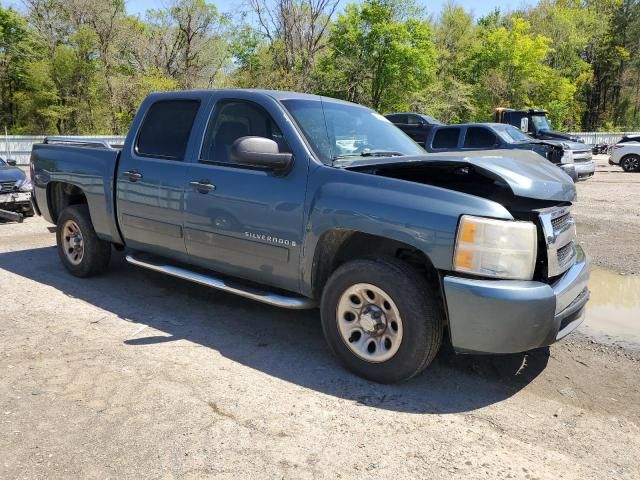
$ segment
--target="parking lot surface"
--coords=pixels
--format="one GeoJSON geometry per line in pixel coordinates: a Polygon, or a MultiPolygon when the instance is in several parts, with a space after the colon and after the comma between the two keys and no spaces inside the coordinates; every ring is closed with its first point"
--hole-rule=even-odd
{"type": "MultiPolygon", "coordinates": [[[[35,217],[20,224],[0,223],[0,452],[0,478],[380,478],[417,478],[640,479],[640,354],[632,345],[606,344],[580,333],[550,348],[509,356],[455,356],[445,347],[431,367],[419,377],[402,385],[381,386],[362,380],[341,368],[325,346],[317,312],[284,311],[130,266],[117,253],[106,276],[84,280],[71,277],[61,265],[45,222],[35,217]]],[[[639,274],[640,175],[626,174],[601,163],[595,178],[578,185],[579,197],[575,210],[584,244],[598,266],[612,274],[639,274]]]]}

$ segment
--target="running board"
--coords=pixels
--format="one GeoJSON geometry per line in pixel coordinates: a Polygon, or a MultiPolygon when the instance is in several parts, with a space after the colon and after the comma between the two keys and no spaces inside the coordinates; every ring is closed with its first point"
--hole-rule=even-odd
{"type": "Polygon", "coordinates": [[[249,287],[242,286],[238,284],[231,284],[229,281],[189,270],[184,268],[166,263],[157,258],[152,259],[148,258],[141,259],[134,254],[128,254],[125,259],[131,264],[179,278],[241,296],[246,298],[282,308],[302,310],[315,308],[317,305],[312,299],[300,296],[290,296],[264,291],[249,287]]]}

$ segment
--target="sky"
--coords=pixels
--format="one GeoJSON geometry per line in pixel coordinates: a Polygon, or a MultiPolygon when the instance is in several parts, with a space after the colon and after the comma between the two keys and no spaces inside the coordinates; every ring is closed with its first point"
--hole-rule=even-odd
{"type": "MultiPolygon", "coordinates": [[[[503,11],[507,11],[536,3],[534,0],[457,0],[456,3],[462,6],[468,11],[472,12],[476,18],[484,15],[492,11],[496,7],[503,11]]],[[[163,5],[163,0],[126,0],[127,10],[130,13],[143,15],[146,10],[150,8],[157,8],[163,5]]],[[[238,7],[243,4],[242,0],[209,0],[217,6],[220,11],[227,13],[233,13],[238,10],[238,7]]],[[[445,4],[451,0],[418,0],[418,3],[425,7],[428,13],[437,15],[445,4]]],[[[349,2],[346,0],[341,0],[342,5],[349,2]]]]}

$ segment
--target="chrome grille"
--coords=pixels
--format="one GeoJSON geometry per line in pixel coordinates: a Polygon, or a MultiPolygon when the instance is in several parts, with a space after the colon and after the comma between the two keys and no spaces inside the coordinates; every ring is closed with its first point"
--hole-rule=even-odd
{"type": "Polygon", "coordinates": [[[575,262],[577,253],[576,248],[576,234],[575,221],[570,213],[570,207],[554,207],[538,211],[547,248],[548,272],[548,277],[554,277],[561,274],[571,267],[575,262]]]}
{"type": "Polygon", "coordinates": [[[557,257],[558,265],[562,267],[572,259],[576,254],[575,250],[575,246],[574,242],[572,242],[562,247],[557,250],[557,257]]]}
{"type": "Polygon", "coordinates": [[[551,223],[553,227],[554,231],[560,229],[565,226],[565,225],[571,218],[570,212],[565,214],[560,216],[561,217],[553,218],[551,219],[551,223]]]}
{"type": "Polygon", "coordinates": [[[574,161],[577,162],[587,162],[592,160],[592,152],[589,150],[581,150],[579,151],[574,151],[573,153],[574,161]]]}
{"type": "Polygon", "coordinates": [[[8,181],[0,182],[0,193],[3,193],[14,192],[15,190],[16,181],[11,180],[13,181],[8,181]]]}

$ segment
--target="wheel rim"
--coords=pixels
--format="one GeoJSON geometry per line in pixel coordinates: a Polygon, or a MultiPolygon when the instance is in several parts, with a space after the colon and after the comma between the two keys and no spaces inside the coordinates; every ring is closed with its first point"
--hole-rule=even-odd
{"type": "Polygon", "coordinates": [[[84,254],[84,242],[82,234],[78,225],[74,220],[67,220],[64,224],[62,230],[62,242],[63,250],[69,262],[75,265],[79,265],[82,261],[84,254]]]}
{"type": "Polygon", "coordinates": [[[640,163],[638,157],[629,157],[625,159],[624,158],[623,164],[622,166],[624,170],[629,171],[633,171],[637,169],[640,165],[640,163]]]}
{"type": "Polygon", "coordinates": [[[342,339],[346,346],[359,358],[369,362],[384,362],[396,354],[402,342],[403,326],[399,310],[389,295],[378,287],[365,283],[359,283],[352,286],[345,290],[339,300],[336,313],[338,328],[342,339]]]}

